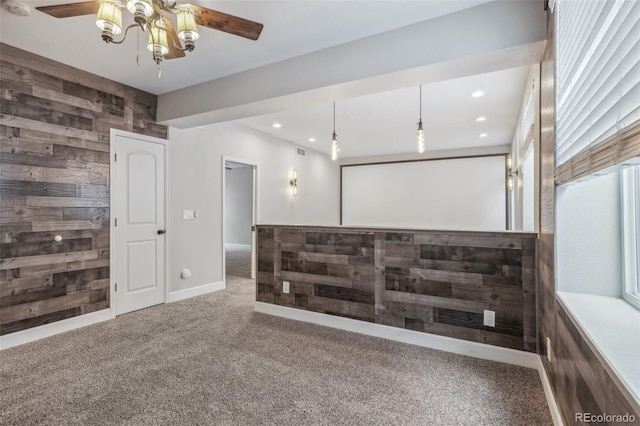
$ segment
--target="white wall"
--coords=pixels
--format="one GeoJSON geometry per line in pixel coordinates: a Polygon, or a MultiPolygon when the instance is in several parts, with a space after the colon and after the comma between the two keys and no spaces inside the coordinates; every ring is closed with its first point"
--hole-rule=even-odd
{"type": "Polygon", "coordinates": [[[184,130],[172,128],[170,133],[169,152],[169,185],[170,189],[169,228],[169,278],[170,292],[222,281],[222,156],[231,161],[254,163],[258,165],[258,177],[257,224],[288,224],[337,225],[339,221],[339,167],[328,156],[309,149],[305,158],[296,155],[296,145],[232,123],[222,123],[214,125],[184,130]],[[298,196],[293,198],[288,186],[289,174],[294,167],[298,172],[298,196]],[[182,209],[199,209],[199,217],[194,220],[182,220],[182,209]],[[180,279],[179,274],[184,267],[192,270],[192,277],[186,280],[180,279]]]}
{"type": "Polygon", "coordinates": [[[558,189],[556,204],[556,264],[558,291],[584,293],[616,297],[621,297],[622,267],[621,241],[620,180],[618,173],[612,173],[558,189]]]}
{"type": "Polygon", "coordinates": [[[230,244],[251,245],[252,234],[251,229],[252,223],[253,189],[253,171],[252,167],[237,167],[230,170],[225,170],[225,194],[224,215],[225,243],[230,244]]]}
{"type": "Polygon", "coordinates": [[[342,173],[342,186],[343,225],[356,225],[423,228],[430,229],[473,230],[483,231],[506,229],[505,172],[505,156],[496,156],[364,165],[344,167],[342,173]]]}

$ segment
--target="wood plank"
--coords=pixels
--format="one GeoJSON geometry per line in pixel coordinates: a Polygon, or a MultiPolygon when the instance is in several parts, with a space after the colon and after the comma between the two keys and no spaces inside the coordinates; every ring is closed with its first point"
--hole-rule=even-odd
{"type": "Polygon", "coordinates": [[[0,190],[3,194],[10,195],[39,196],[70,197],[78,197],[81,195],[77,185],[68,183],[33,182],[21,180],[0,179],[0,190]]]}
{"type": "Polygon", "coordinates": [[[480,302],[467,301],[447,298],[427,295],[414,294],[394,291],[389,290],[385,290],[384,295],[385,301],[388,300],[396,302],[423,305],[441,308],[463,310],[467,312],[483,313],[486,305],[480,302]]]}
{"type": "Polygon", "coordinates": [[[314,262],[340,264],[349,265],[349,255],[334,254],[330,254],[310,252],[298,252],[298,258],[302,260],[314,262]]]}
{"type": "Polygon", "coordinates": [[[100,185],[106,185],[110,182],[108,173],[102,173],[89,170],[81,170],[68,168],[64,169],[59,168],[39,167],[31,165],[4,164],[0,170],[0,178],[21,181],[50,182],[57,183],[76,183],[100,185]]]}
{"type": "Polygon", "coordinates": [[[43,196],[26,196],[26,205],[32,207],[109,207],[109,200],[102,198],[77,198],[65,197],[43,196]]]}
{"type": "Polygon", "coordinates": [[[45,300],[41,300],[3,308],[2,315],[0,318],[0,324],[5,324],[29,318],[34,318],[39,316],[53,313],[59,311],[76,308],[91,301],[91,292],[81,292],[45,300]]]}
{"type": "Polygon", "coordinates": [[[59,263],[66,263],[81,260],[90,260],[97,259],[99,255],[99,250],[90,250],[86,251],[44,255],[13,258],[6,258],[0,259],[0,270],[52,264],[59,263]]]}
{"type": "Polygon", "coordinates": [[[74,230],[97,229],[102,229],[102,221],[80,220],[64,220],[58,221],[54,220],[52,221],[37,221],[32,223],[32,228],[34,232],[61,230],[74,230]]]}
{"type": "Polygon", "coordinates": [[[421,233],[416,233],[414,239],[415,243],[419,244],[432,245],[457,246],[466,246],[488,248],[522,249],[523,236],[518,236],[509,237],[503,236],[483,236],[461,235],[433,234],[421,233]]]}
{"type": "Polygon", "coordinates": [[[383,314],[386,309],[385,305],[386,305],[384,296],[385,286],[385,244],[384,242],[387,237],[384,233],[376,233],[374,237],[374,288],[375,316],[383,314]]]}
{"type": "Polygon", "coordinates": [[[92,246],[92,238],[84,238],[82,239],[69,239],[59,242],[55,242],[52,238],[49,242],[26,243],[18,243],[4,244],[0,245],[0,249],[2,256],[8,258],[30,256],[81,251],[91,250],[92,246]]]}
{"type": "Polygon", "coordinates": [[[352,283],[350,279],[343,278],[337,277],[333,277],[318,275],[297,272],[281,271],[281,279],[288,281],[298,281],[317,284],[323,284],[342,287],[348,288],[352,288],[352,283]]]}
{"type": "Polygon", "coordinates": [[[4,205],[0,207],[0,223],[20,222],[18,221],[29,222],[40,220],[63,220],[63,211],[61,208],[53,207],[42,207],[32,208],[21,206],[4,205]]]}
{"type": "Polygon", "coordinates": [[[59,272],[79,270],[110,265],[109,264],[109,258],[99,258],[100,250],[93,250],[98,252],[98,258],[94,259],[48,264],[37,265],[19,268],[21,278],[27,278],[35,276],[39,276],[44,273],[51,273],[51,274],[59,272]]]}
{"type": "Polygon", "coordinates": [[[374,304],[374,293],[372,292],[349,288],[318,284],[316,284],[315,287],[314,295],[322,297],[343,300],[367,304],[374,304]]]}
{"type": "Polygon", "coordinates": [[[308,305],[311,310],[334,314],[338,314],[352,318],[356,318],[372,322],[374,321],[375,315],[374,306],[371,304],[365,304],[343,300],[314,296],[308,298],[308,305]]]}

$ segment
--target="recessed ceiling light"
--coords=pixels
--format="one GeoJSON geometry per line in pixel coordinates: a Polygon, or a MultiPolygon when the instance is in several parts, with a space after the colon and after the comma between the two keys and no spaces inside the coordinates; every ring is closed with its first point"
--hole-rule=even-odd
{"type": "Polygon", "coordinates": [[[307,140],[310,142],[315,142],[316,140],[316,139],[312,137],[307,140]]]}
{"type": "Polygon", "coordinates": [[[478,122],[482,122],[486,120],[486,117],[482,116],[480,116],[474,119],[476,120],[474,121],[478,122]]]}
{"type": "Polygon", "coordinates": [[[474,92],[473,92],[471,96],[476,98],[479,97],[480,97],[484,95],[484,92],[482,90],[478,90],[474,92]]]}
{"type": "Polygon", "coordinates": [[[488,136],[487,133],[483,133],[479,134],[479,137],[484,138],[488,136]]]}
{"type": "Polygon", "coordinates": [[[276,122],[272,124],[272,127],[275,128],[280,128],[283,126],[280,123],[276,122]]]}

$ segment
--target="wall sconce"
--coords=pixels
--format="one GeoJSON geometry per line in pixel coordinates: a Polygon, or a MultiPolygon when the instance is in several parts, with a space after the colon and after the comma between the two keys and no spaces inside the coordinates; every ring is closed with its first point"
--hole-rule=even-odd
{"type": "Polygon", "coordinates": [[[297,171],[295,168],[292,173],[292,178],[289,180],[289,184],[291,188],[292,194],[293,196],[297,196],[297,191],[298,193],[297,186],[297,171]]]}
{"type": "Polygon", "coordinates": [[[508,188],[509,190],[513,190],[515,177],[516,178],[517,177],[519,173],[517,169],[513,169],[512,164],[512,160],[511,155],[507,155],[507,182],[508,188]]]}

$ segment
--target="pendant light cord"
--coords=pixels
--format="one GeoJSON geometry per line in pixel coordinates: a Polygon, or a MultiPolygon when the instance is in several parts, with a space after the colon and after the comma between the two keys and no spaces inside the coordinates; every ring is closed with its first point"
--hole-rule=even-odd
{"type": "Polygon", "coordinates": [[[335,116],[335,100],[333,103],[333,133],[335,133],[335,125],[336,121],[335,116]]]}
{"type": "Polygon", "coordinates": [[[420,120],[421,122],[422,110],[422,100],[421,102],[422,96],[422,87],[420,84],[419,91],[419,99],[420,103],[419,107],[420,115],[420,120]]]}

